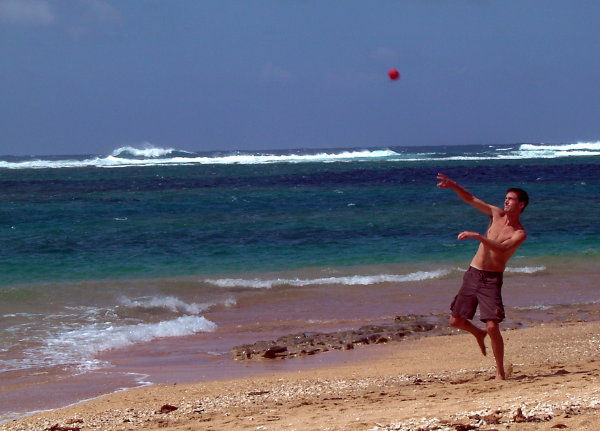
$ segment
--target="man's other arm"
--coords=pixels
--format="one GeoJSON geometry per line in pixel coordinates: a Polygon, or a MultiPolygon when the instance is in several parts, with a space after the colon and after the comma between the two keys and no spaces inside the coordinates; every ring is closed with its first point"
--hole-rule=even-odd
{"type": "Polygon", "coordinates": [[[505,239],[501,242],[489,239],[485,236],[475,232],[466,231],[462,232],[458,235],[458,240],[473,239],[478,240],[485,245],[496,252],[503,253],[514,250],[520,246],[526,239],[526,234],[524,230],[518,230],[509,238],[505,239]]]}

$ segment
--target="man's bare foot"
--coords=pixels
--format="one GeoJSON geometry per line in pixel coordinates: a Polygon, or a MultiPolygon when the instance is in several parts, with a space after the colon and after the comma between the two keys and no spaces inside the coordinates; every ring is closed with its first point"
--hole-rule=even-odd
{"type": "Polygon", "coordinates": [[[487,352],[486,353],[486,348],[484,340],[487,335],[488,335],[486,330],[481,330],[476,334],[474,334],[476,338],[478,344],[483,355],[486,356],[487,352]]]}
{"type": "Polygon", "coordinates": [[[506,380],[506,376],[502,373],[497,373],[495,379],[496,380],[501,380],[499,381],[506,380]]]}

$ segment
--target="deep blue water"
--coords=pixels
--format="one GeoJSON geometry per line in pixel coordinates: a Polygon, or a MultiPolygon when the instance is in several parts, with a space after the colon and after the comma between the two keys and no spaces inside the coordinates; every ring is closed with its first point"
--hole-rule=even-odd
{"type": "Polygon", "coordinates": [[[348,266],[381,263],[397,263],[462,259],[473,252],[471,245],[454,241],[460,230],[485,230],[486,220],[464,205],[451,191],[436,189],[436,173],[442,170],[485,201],[501,206],[506,187],[518,186],[528,190],[532,202],[522,218],[530,237],[519,253],[526,256],[597,253],[600,241],[597,211],[600,207],[600,156],[497,159],[488,147],[450,148],[434,147],[420,150],[419,156],[405,162],[402,157],[349,157],[342,161],[323,160],[290,163],[285,159],[271,163],[171,164],[106,168],[94,166],[0,169],[0,259],[1,285],[49,281],[239,273],[254,271],[269,271],[318,266],[348,266]]]}

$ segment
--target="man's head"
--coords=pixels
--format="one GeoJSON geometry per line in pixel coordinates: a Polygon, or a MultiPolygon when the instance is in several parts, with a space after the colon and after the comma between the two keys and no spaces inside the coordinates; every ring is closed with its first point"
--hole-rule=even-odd
{"type": "Polygon", "coordinates": [[[506,193],[505,202],[505,211],[510,210],[515,204],[520,210],[520,214],[524,211],[529,201],[529,197],[526,191],[522,189],[518,188],[509,188],[506,193]]]}

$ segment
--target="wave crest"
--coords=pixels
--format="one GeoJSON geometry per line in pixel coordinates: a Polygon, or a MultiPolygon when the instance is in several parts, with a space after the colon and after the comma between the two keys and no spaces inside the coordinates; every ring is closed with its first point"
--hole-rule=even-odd
{"type": "Polygon", "coordinates": [[[368,276],[362,276],[358,275],[342,277],[331,277],[311,279],[272,279],[268,280],[254,279],[235,279],[231,278],[217,279],[205,279],[204,282],[221,287],[239,287],[261,289],[269,289],[278,286],[287,286],[300,287],[320,285],[333,284],[352,286],[365,286],[383,283],[397,283],[415,281],[419,281],[444,277],[453,271],[442,269],[431,271],[420,271],[403,275],[383,274],[368,276]]]}
{"type": "Polygon", "coordinates": [[[523,267],[507,267],[504,272],[514,273],[518,273],[533,274],[539,272],[545,271],[547,268],[544,266],[538,266],[532,267],[527,266],[523,267]]]}
{"type": "Polygon", "coordinates": [[[17,161],[0,161],[0,168],[13,169],[77,168],[84,167],[99,167],[103,168],[141,166],[188,165],[206,165],[215,164],[224,165],[243,164],[247,165],[256,164],[291,163],[321,163],[378,160],[397,157],[401,155],[391,150],[343,150],[311,154],[300,151],[296,154],[255,153],[233,152],[224,154],[218,153],[197,153],[169,148],[150,147],[138,148],[128,146],[115,149],[110,156],[103,157],[89,157],[78,160],[74,158],[48,160],[40,158],[17,161]]]}
{"type": "Polygon", "coordinates": [[[174,313],[179,312],[196,315],[209,308],[214,304],[197,304],[195,303],[189,304],[173,296],[161,297],[148,297],[136,299],[132,299],[123,296],[118,299],[118,302],[123,306],[131,308],[154,309],[156,308],[161,309],[166,309],[174,313]]]}
{"type": "Polygon", "coordinates": [[[554,145],[538,144],[524,144],[520,145],[520,150],[534,150],[532,151],[541,150],[564,151],[600,151],[600,141],[595,142],[579,142],[575,144],[554,145]]]}
{"type": "Polygon", "coordinates": [[[554,145],[540,144],[524,144],[520,145],[516,155],[525,158],[554,158],[580,156],[595,156],[600,155],[600,141],[595,142],[581,142],[574,144],[558,144],[554,145]]]}
{"type": "Polygon", "coordinates": [[[73,367],[82,371],[87,371],[99,368],[107,365],[94,357],[101,352],[121,348],[138,343],[147,342],[157,338],[185,336],[200,332],[214,332],[218,325],[202,316],[182,316],[176,319],[154,323],[142,323],[134,325],[115,326],[109,323],[96,323],[76,329],[68,330],[46,339],[43,346],[26,351],[26,358],[22,360],[15,360],[5,364],[10,369],[27,368],[37,366],[54,366],[73,367]]]}
{"type": "Polygon", "coordinates": [[[140,148],[125,146],[117,149],[107,156],[83,156],[61,159],[60,156],[47,158],[21,157],[10,157],[0,160],[0,168],[9,169],[77,168],[86,167],[98,167],[102,168],[144,166],[189,165],[244,165],[290,163],[332,163],[377,161],[396,162],[446,161],[511,160],[542,159],[581,156],[600,156],[600,141],[597,142],[582,142],[574,144],[527,144],[493,147],[483,147],[475,151],[471,148],[466,151],[459,146],[441,150],[433,147],[424,152],[425,148],[414,148],[376,149],[336,149],[318,152],[309,149],[305,150],[261,152],[247,152],[241,151],[204,153],[192,152],[170,148],[160,148],[147,143],[140,148]]]}
{"type": "Polygon", "coordinates": [[[197,315],[204,311],[208,310],[212,307],[218,305],[222,305],[226,307],[230,307],[236,305],[236,299],[231,297],[221,301],[204,303],[187,303],[174,296],[163,296],[145,297],[133,299],[123,296],[118,299],[119,304],[125,307],[131,308],[148,309],[164,309],[174,313],[182,312],[186,314],[197,315]]]}
{"type": "Polygon", "coordinates": [[[129,146],[125,146],[117,149],[112,152],[112,157],[119,158],[145,158],[143,159],[163,158],[170,155],[177,150],[170,148],[167,149],[149,146],[141,149],[129,146]]]}

